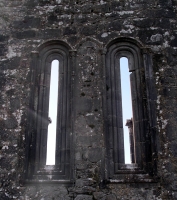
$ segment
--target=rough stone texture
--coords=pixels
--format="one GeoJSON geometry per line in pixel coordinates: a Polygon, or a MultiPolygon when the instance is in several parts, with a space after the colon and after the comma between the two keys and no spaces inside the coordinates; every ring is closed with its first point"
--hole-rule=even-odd
{"type": "Polygon", "coordinates": [[[53,200],[57,199],[70,200],[89,200],[93,199],[112,200],[130,199],[135,200],[147,200],[152,199],[161,200],[177,199],[177,136],[176,132],[177,108],[177,23],[176,19],[177,5],[177,0],[97,0],[93,1],[79,0],[0,0],[0,124],[0,199],[5,200],[11,199],[26,200],[53,200]],[[157,101],[154,111],[157,115],[157,139],[158,152],[157,157],[157,180],[150,184],[145,178],[144,183],[138,183],[136,180],[132,183],[111,182],[104,177],[104,171],[107,170],[104,161],[106,155],[105,149],[103,103],[102,98],[104,90],[102,51],[110,41],[121,37],[132,38],[150,50],[153,60],[153,75],[156,81],[157,101]],[[28,109],[30,98],[30,74],[31,52],[36,51],[38,46],[49,40],[62,40],[69,44],[73,49],[77,50],[76,56],[77,60],[73,73],[74,84],[73,91],[74,119],[74,137],[74,178],[69,186],[61,183],[26,183],[25,176],[25,133],[28,121],[28,109]]]}

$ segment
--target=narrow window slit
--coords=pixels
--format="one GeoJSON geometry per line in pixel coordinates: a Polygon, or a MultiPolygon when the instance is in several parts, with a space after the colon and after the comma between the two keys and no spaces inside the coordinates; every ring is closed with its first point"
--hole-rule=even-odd
{"type": "Polygon", "coordinates": [[[59,61],[57,60],[53,60],[51,66],[50,86],[49,103],[49,107],[48,122],[49,120],[48,130],[47,149],[46,165],[55,165],[55,160],[56,142],[56,138],[57,122],[58,98],[58,91],[59,73],[59,61]]]}
{"type": "Polygon", "coordinates": [[[130,74],[128,64],[128,60],[126,57],[122,57],[121,59],[120,57],[120,63],[121,81],[122,107],[123,128],[124,136],[124,150],[125,160],[125,164],[129,164],[133,162],[132,158],[133,154],[132,156],[134,149],[133,151],[131,150],[135,147],[131,146],[133,145],[132,139],[133,137],[133,133],[132,108],[131,87],[130,82],[130,74]]]}

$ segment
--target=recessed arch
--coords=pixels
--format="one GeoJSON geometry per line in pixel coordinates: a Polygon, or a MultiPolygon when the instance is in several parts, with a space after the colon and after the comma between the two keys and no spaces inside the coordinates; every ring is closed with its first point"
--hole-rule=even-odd
{"type": "Polygon", "coordinates": [[[46,41],[38,46],[36,50],[36,51],[41,52],[42,52],[42,50],[48,51],[46,50],[51,49],[52,49],[56,46],[60,46],[60,48],[65,49],[68,51],[72,50],[72,48],[70,44],[65,41],[59,40],[50,40],[46,41]]]}
{"type": "Polygon", "coordinates": [[[143,49],[143,43],[140,41],[134,38],[128,37],[119,37],[112,39],[109,41],[108,42],[105,46],[105,49],[109,49],[112,45],[124,42],[126,42],[128,46],[135,45],[136,47],[141,49],[142,47],[143,49]]]}
{"type": "Polygon", "coordinates": [[[128,60],[130,74],[133,116],[133,120],[134,146],[134,150],[133,154],[135,159],[132,168],[135,170],[140,170],[147,169],[148,163],[151,159],[150,153],[147,152],[151,150],[150,143],[150,136],[148,139],[147,135],[149,135],[148,116],[147,97],[148,99],[146,88],[144,65],[141,46],[138,42],[129,38],[117,38],[107,44],[106,61],[105,67],[106,83],[106,109],[105,113],[106,123],[105,121],[107,143],[108,163],[109,169],[108,176],[113,176],[118,173],[122,173],[122,169],[126,169],[124,158],[125,158],[124,153],[123,130],[122,113],[122,104],[120,76],[120,58],[125,56],[128,60]]]}
{"type": "Polygon", "coordinates": [[[71,62],[70,49],[69,45],[62,41],[55,40],[53,41],[49,41],[41,45],[38,49],[38,53],[32,54],[31,71],[31,76],[32,80],[31,91],[30,110],[35,114],[30,116],[29,130],[26,136],[27,138],[27,147],[26,153],[28,161],[27,172],[27,178],[42,179],[69,180],[72,174],[71,171],[72,160],[71,157],[71,145],[72,137],[70,134],[72,125],[71,122],[71,67],[72,69],[71,62]],[[47,142],[48,129],[49,123],[49,95],[50,87],[51,69],[51,65],[53,60],[58,60],[60,69],[58,76],[59,76],[58,87],[59,95],[58,93],[57,114],[56,143],[55,160],[55,164],[49,172],[46,166],[47,142]],[[50,173],[50,177],[47,175],[50,173]]]}

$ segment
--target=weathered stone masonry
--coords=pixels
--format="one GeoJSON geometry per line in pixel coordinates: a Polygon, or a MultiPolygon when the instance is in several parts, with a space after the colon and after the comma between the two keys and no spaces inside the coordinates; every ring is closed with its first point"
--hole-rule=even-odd
{"type": "MultiPolygon", "coordinates": [[[[127,199],[142,200],[159,199],[166,200],[177,199],[177,135],[176,131],[177,105],[177,84],[176,80],[177,72],[177,0],[98,0],[93,1],[81,0],[1,0],[0,5],[0,148],[0,200],[17,199],[26,200],[30,199],[49,200],[55,199],[76,200],[116,200],[127,199]],[[68,138],[64,143],[68,149],[63,169],[67,176],[60,175],[58,170],[49,173],[34,169],[36,165],[36,141],[37,127],[35,117],[38,111],[39,100],[38,88],[43,66],[39,64],[41,59],[45,57],[43,53],[48,47],[54,48],[54,43],[60,49],[60,53],[54,53],[60,59],[67,58],[67,69],[65,75],[67,81],[63,83],[68,85],[68,104],[64,106],[68,112],[66,134],[68,138]],[[137,52],[129,56],[135,64],[132,70],[138,73],[136,82],[140,89],[140,104],[143,108],[138,110],[137,123],[140,139],[137,136],[136,148],[141,150],[137,160],[139,160],[137,166],[129,169],[119,163],[113,155],[119,154],[119,144],[113,144],[113,133],[109,128],[110,124],[114,124],[114,118],[109,116],[109,99],[115,99],[110,94],[109,81],[113,76],[108,77],[109,50],[115,46],[122,55],[129,55],[130,49],[137,52]],[[134,59],[132,55],[137,55],[138,61],[134,59]],[[57,178],[51,173],[57,173],[57,178]],[[119,49],[121,44],[124,51],[119,49]]],[[[53,50],[50,55],[54,56],[53,50]]]]}

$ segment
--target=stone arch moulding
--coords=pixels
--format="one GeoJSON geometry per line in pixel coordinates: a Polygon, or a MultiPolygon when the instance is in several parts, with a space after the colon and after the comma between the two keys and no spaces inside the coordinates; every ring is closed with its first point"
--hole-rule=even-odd
{"type": "Polygon", "coordinates": [[[106,165],[108,170],[106,176],[109,179],[114,179],[120,174],[140,174],[148,173],[152,178],[156,176],[157,145],[156,144],[156,116],[151,114],[155,107],[156,97],[155,84],[153,76],[153,67],[151,54],[136,41],[128,38],[119,38],[112,41],[107,45],[105,57],[105,91],[104,103],[105,107],[104,111],[105,125],[105,133],[107,152],[107,158],[106,165]],[[123,124],[122,119],[122,103],[120,77],[120,57],[127,57],[128,61],[130,76],[131,88],[133,117],[133,136],[135,161],[131,164],[125,164],[124,159],[123,124]]]}
{"type": "Polygon", "coordinates": [[[71,74],[73,62],[73,56],[72,51],[68,44],[62,41],[55,40],[53,41],[49,41],[41,45],[38,49],[38,51],[32,52],[31,59],[31,88],[29,108],[29,114],[28,127],[26,133],[26,178],[30,180],[56,181],[61,182],[69,182],[72,180],[73,174],[72,168],[73,164],[72,155],[72,143],[73,137],[70,133],[72,132],[72,124],[71,120],[72,110],[72,98],[71,89],[72,85],[71,80],[71,74]],[[55,165],[47,166],[46,163],[47,141],[48,126],[49,96],[51,66],[53,60],[59,60],[58,102],[57,115],[56,143],[55,160],[55,165]]]}

